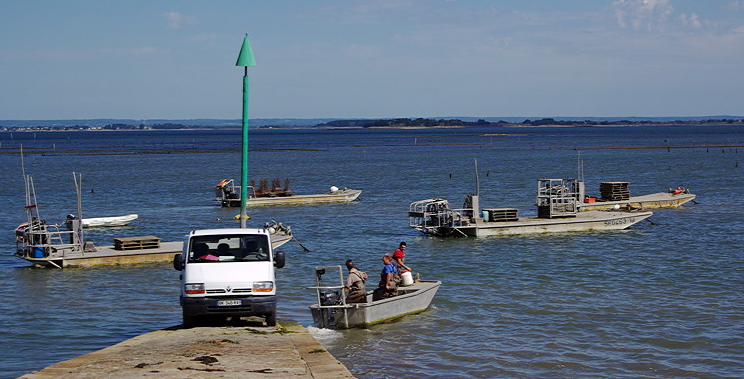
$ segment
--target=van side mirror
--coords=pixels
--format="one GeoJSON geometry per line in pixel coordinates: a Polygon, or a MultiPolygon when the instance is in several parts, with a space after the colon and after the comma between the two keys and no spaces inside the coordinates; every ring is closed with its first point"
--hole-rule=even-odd
{"type": "Polygon", "coordinates": [[[274,261],[274,266],[277,268],[283,268],[285,265],[285,257],[284,252],[280,251],[275,252],[274,261]]]}
{"type": "Polygon", "coordinates": [[[173,265],[174,269],[178,271],[182,271],[184,267],[183,257],[182,254],[175,254],[173,260],[173,265]]]}

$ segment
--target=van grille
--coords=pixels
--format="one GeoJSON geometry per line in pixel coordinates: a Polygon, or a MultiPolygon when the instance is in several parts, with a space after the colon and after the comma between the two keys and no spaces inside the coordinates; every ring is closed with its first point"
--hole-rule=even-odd
{"type": "MultiPolygon", "coordinates": [[[[252,289],[250,288],[235,288],[237,289],[233,289],[230,293],[238,294],[251,293],[252,293],[252,289]]],[[[208,294],[224,294],[229,293],[224,289],[207,289],[206,292],[208,294]]]]}

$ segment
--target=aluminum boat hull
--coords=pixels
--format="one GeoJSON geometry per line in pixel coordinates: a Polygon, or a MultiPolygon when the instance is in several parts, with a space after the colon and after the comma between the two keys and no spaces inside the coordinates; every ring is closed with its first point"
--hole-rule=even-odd
{"type": "MultiPolygon", "coordinates": [[[[286,205],[303,205],[316,204],[339,203],[346,203],[356,200],[360,195],[362,191],[360,190],[347,189],[338,191],[331,193],[285,196],[275,197],[254,197],[246,200],[246,206],[263,206],[286,205]]],[[[240,199],[222,199],[220,201],[223,207],[240,207],[240,199]]]]}
{"type": "Polygon", "coordinates": [[[367,293],[368,303],[360,303],[346,304],[346,316],[342,305],[337,308],[324,308],[316,304],[309,306],[316,324],[321,326],[328,325],[329,312],[331,312],[335,328],[345,329],[359,327],[364,327],[396,319],[406,315],[418,313],[427,309],[441,284],[441,281],[433,281],[421,280],[408,287],[399,287],[399,295],[389,298],[373,301],[371,292],[367,293]]]}
{"type": "Polygon", "coordinates": [[[619,230],[627,228],[651,216],[653,212],[601,211],[579,212],[576,217],[554,218],[544,218],[530,217],[520,218],[516,221],[487,222],[480,220],[470,223],[466,226],[452,226],[431,234],[449,234],[456,235],[463,234],[467,236],[477,237],[541,233],[576,232],[614,230],[619,230]]]}
{"type": "Polygon", "coordinates": [[[695,199],[696,195],[684,193],[682,194],[674,194],[666,192],[657,193],[639,196],[631,196],[628,200],[618,201],[602,201],[591,203],[578,203],[579,210],[583,212],[590,211],[611,209],[616,206],[625,207],[629,205],[634,208],[648,209],[669,208],[679,207],[686,203],[695,199]]]}

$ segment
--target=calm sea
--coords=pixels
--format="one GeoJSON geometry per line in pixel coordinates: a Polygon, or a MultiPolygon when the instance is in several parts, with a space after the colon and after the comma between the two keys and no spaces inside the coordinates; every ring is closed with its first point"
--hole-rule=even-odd
{"type": "MultiPolygon", "coordinates": [[[[337,205],[250,208],[251,227],[273,219],[292,226],[295,236],[310,252],[291,242],[283,247],[289,264],[278,272],[280,293],[279,316],[310,327],[314,266],[341,264],[350,257],[373,276],[380,270],[380,257],[404,241],[408,242],[407,263],[423,277],[444,282],[428,311],[364,330],[339,331],[310,328],[311,332],[359,378],[742,378],[744,369],[744,130],[734,126],[661,126],[653,127],[440,129],[432,130],[251,130],[250,176],[255,179],[289,178],[296,193],[325,192],[330,185],[363,189],[359,202],[337,205]],[[473,160],[478,159],[482,207],[518,207],[521,215],[534,215],[536,179],[576,177],[579,155],[588,192],[598,194],[600,181],[629,181],[631,193],[638,195],[684,186],[697,195],[696,204],[656,212],[650,220],[623,231],[481,238],[440,239],[423,236],[408,227],[408,203],[429,197],[445,197],[458,205],[475,187],[473,160]]],[[[183,240],[190,229],[236,226],[234,209],[222,209],[213,201],[214,185],[224,178],[240,178],[240,131],[156,131],[148,132],[52,132],[0,133],[0,229],[5,237],[0,239],[0,352],[0,377],[10,378],[114,344],[140,334],[180,324],[178,273],[168,264],[90,268],[36,269],[14,257],[14,228],[24,220],[20,144],[26,152],[25,171],[33,176],[42,216],[49,222],[60,222],[76,209],[72,171],[83,174],[83,215],[90,217],[137,213],[141,217],[129,227],[89,231],[85,237],[99,245],[111,245],[113,237],[155,235],[167,240],[183,240]]]]}

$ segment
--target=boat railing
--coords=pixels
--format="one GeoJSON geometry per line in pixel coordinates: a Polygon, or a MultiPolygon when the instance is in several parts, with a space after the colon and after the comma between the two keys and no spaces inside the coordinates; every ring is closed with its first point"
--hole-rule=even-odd
{"type": "MultiPolygon", "coordinates": [[[[227,183],[216,186],[215,190],[216,192],[215,196],[215,200],[220,202],[228,200],[232,200],[236,201],[241,198],[241,187],[235,185],[233,180],[229,180],[227,183]]],[[[252,199],[257,198],[256,190],[254,186],[248,186],[247,189],[248,195],[247,199],[252,199]]]]}
{"type": "Polygon", "coordinates": [[[25,235],[21,243],[23,246],[17,249],[19,253],[28,257],[52,259],[63,258],[70,254],[83,254],[83,245],[80,241],[80,238],[76,231],[61,230],[59,225],[39,223],[25,231],[25,235]]]}
{"type": "MultiPolygon", "coordinates": [[[[325,309],[342,309],[345,323],[348,326],[348,316],[347,309],[352,306],[346,303],[346,290],[344,285],[343,268],[339,265],[334,266],[323,266],[315,267],[316,279],[316,286],[306,287],[316,291],[318,308],[322,310],[325,309]],[[323,274],[335,272],[334,271],[338,272],[339,285],[325,285],[323,279],[323,274]],[[330,299],[325,299],[324,296],[330,292],[338,295],[338,299],[333,299],[329,302],[330,299]]],[[[327,318],[323,317],[324,321],[327,318]]]]}
{"type": "Polygon", "coordinates": [[[471,215],[475,214],[473,208],[450,208],[447,200],[438,198],[423,200],[411,203],[409,207],[409,226],[423,232],[436,232],[437,229],[444,227],[451,227],[466,226],[472,221],[471,215]]]}
{"type": "MultiPolygon", "coordinates": [[[[248,195],[248,199],[252,199],[257,197],[256,194],[256,190],[254,186],[248,186],[247,189],[248,195]]],[[[239,194],[239,191],[238,192],[239,194]]]]}
{"type": "Polygon", "coordinates": [[[578,182],[574,179],[539,179],[538,184],[537,199],[536,203],[538,210],[538,217],[544,218],[563,217],[575,217],[578,212],[577,200],[579,196],[579,187],[578,182]]]}
{"type": "Polygon", "coordinates": [[[233,179],[228,180],[224,180],[218,184],[215,188],[216,193],[215,196],[217,201],[232,199],[240,199],[240,186],[236,186],[233,179]]]}

